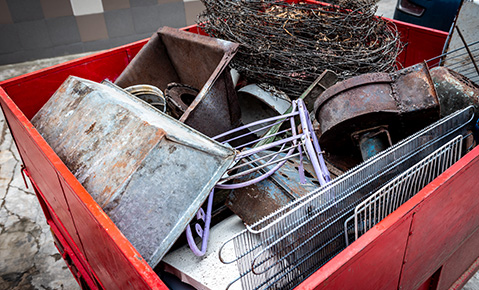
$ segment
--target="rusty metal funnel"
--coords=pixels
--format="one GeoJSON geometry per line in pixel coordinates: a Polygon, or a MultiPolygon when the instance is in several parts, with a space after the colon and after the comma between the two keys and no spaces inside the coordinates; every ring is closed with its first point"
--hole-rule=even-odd
{"type": "Polygon", "coordinates": [[[228,65],[238,49],[238,44],[218,39],[182,31],[167,27],[163,27],[153,34],[149,41],[140,51],[122,73],[114,83],[123,88],[138,84],[149,84],[155,86],[164,92],[170,83],[178,83],[188,85],[200,91],[193,100],[184,100],[189,107],[179,118],[180,121],[211,137],[222,133],[239,126],[241,113],[228,65]]]}

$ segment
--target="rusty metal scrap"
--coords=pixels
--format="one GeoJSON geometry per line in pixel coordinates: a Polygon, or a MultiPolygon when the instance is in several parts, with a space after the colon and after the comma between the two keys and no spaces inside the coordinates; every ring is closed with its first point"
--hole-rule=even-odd
{"type": "MultiPolygon", "coordinates": [[[[328,89],[318,97],[315,103],[315,115],[321,126],[320,144],[328,152],[335,155],[343,155],[358,151],[358,145],[353,141],[361,139],[352,137],[359,132],[368,132],[373,128],[380,126],[388,129],[393,144],[438,119],[439,115],[439,101],[426,63],[421,63],[393,73],[373,73],[354,77],[336,84],[328,89]]],[[[352,160],[345,164],[334,164],[343,169],[351,168],[357,162],[352,160]]]]}
{"type": "Polygon", "coordinates": [[[189,103],[183,111],[179,110],[179,120],[210,137],[232,129],[240,125],[241,112],[230,74],[228,65],[238,49],[238,44],[201,35],[191,33],[168,27],[162,27],[155,33],[116,80],[115,84],[123,88],[133,85],[142,84],[154,85],[164,92],[169,84],[174,83],[186,84],[200,91],[185,103],[189,103]]]}
{"type": "Polygon", "coordinates": [[[462,109],[470,105],[474,106],[476,112],[479,112],[479,86],[463,75],[445,67],[436,67],[431,70],[431,76],[435,86],[441,106],[441,116],[446,116],[460,109],[462,109]]]}
{"type": "Polygon", "coordinates": [[[334,5],[315,5],[303,3],[289,3],[281,1],[263,0],[229,0],[223,1],[201,0],[207,9],[199,16],[199,25],[209,34],[216,37],[240,43],[240,49],[232,64],[241,74],[250,80],[270,83],[293,98],[297,98],[326,68],[338,74],[341,79],[369,72],[392,71],[396,69],[396,58],[401,49],[398,32],[391,22],[374,16],[377,7],[373,1],[340,1],[342,6],[334,5]]]}

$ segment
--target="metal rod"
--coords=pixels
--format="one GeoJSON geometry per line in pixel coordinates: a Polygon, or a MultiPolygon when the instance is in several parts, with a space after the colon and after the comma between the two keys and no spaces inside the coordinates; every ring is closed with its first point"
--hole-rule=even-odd
{"type": "Polygon", "coordinates": [[[285,148],[284,147],[285,144],[283,144],[282,148],[278,151],[265,155],[256,159],[255,159],[245,162],[240,163],[240,164],[229,169],[228,168],[228,172],[233,171],[259,161],[265,159],[274,155],[274,157],[278,156],[279,154],[287,151],[297,146],[295,145],[293,145],[289,147],[285,148]]]}
{"type": "Polygon", "coordinates": [[[224,182],[243,176],[259,170],[260,169],[268,166],[274,164],[278,163],[282,161],[285,161],[293,157],[299,156],[299,153],[296,153],[279,159],[271,162],[270,163],[266,163],[258,166],[241,172],[234,175],[232,175],[226,178],[221,180],[221,182],[224,182]]]}
{"type": "Polygon", "coordinates": [[[465,50],[466,49],[473,64],[475,68],[478,75],[479,75],[479,69],[475,61],[474,57],[469,49],[469,47],[466,42],[463,35],[462,34],[461,29],[460,31],[459,26],[455,25],[456,29],[461,39],[465,46],[465,50]]]}
{"type": "MultiPolygon", "coordinates": [[[[235,149],[242,148],[246,147],[247,146],[255,143],[265,139],[268,138],[283,134],[283,133],[287,133],[287,132],[291,131],[291,128],[289,128],[282,131],[278,132],[277,132],[274,134],[259,138],[253,141],[248,142],[239,146],[235,147],[235,149]]],[[[268,145],[273,143],[268,143],[264,145],[268,145]]],[[[270,148],[273,147],[275,146],[270,146],[270,148]]],[[[263,150],[265,150],[264,148],[263,150]]]]}
{"type": "MultiPolygon", "coordinates": [[[[443,53],[437,56],[427,60],[425,61],[428,63],[433,60],[446,56],[453,53],[461,50],[465,48],[466,47],[459,47],[461,48],[454,49],[454,50],[443,53]]],[[[473,46],[474,45],[479,44],[479,41],[475,41],[475,42],[469,44],[469,46],[473,46]]]]}

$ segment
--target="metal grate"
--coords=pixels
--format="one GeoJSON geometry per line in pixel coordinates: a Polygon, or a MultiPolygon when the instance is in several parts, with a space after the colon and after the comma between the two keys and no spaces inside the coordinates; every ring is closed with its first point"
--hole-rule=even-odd
{"type": "Polygon", "coordinates": [[[357,206],[354,210],[354,214],[345,221],[345,231],[346,245],[349,245],[350,237],[354,236],[354,241],[362,235],[408,200],[453,164],[460,159],[462,150],[462,143],[463,137],[460,135],[455,138],[400,175],[395,178],[357,206]]]}
{"type": "Polygon", "coordinates": [[[220,250],[220,259],[225,263],[237,262],[240,275],[230,286],[240,280],[244,289],[283,289],[293,288],[346,247],[344,236],[344,222],[352,213],[355,207],[385,184],[463,132],[466,125],[473,119],[473,108],[469,107],[444,118],[377,155],[317,190],[293,202],[246,229],[227,241],[220,250]],[[232,243],[235,249],[235,257],[223,257],[223,248],[231,247],[232,243]]]}
{"type": "Polygon", "coordinates": [[[426,61],[429,67],[442,66],[442,65],[466,77],[477,84],[479,84],[479,73],[473,63],[479,59],[479,41],[473,41],[475,42],[468,43],[467,46],[463,46],[459,48],[451,50],[436,57],[430,59],[426,61]]]}

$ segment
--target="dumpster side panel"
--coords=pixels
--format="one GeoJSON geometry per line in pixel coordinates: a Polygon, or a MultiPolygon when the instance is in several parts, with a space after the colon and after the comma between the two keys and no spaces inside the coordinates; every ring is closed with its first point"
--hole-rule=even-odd
{"type": "MultiPolygon", "coordinates": [[[[56,224],[56,229],[65,241],[64,247],[68,247],[79,261],[82,261],[81,265],[77,265],[77,268],[87,269],[88,265],[85,260],[84,251],[78,235],[66,200],[55,168],[52,162],[48,158],[35,140],[41,139],[38,133],[36,135],[34,130],[30,131],[23,126],[27,122],[26,118],[17,118],[13,110],[3,110],[6,119],[10,127],[18,149],[25,167],[34,187],[36,194],[40,195],[45,205],[42,204],[43,210],[46,211],[47,222],[56,224]]],[[[3,108],[7,108],[6,104],[4,100],[9,98],[5,96],[4,92],[0,87],[0,95],[5,98],[0,99],[3,108]]],[[[11,103],[12,107],[19,112],[17,108],[11,103]]]]}
{"type": "MultiPolygon", "coordinates": [[[[26,119],[22,120],[14,116],[14,112],[8,110],[4,110],[5,117],[10,127],[19,152],[26,167],[29,173],[36,182],[45,192],[45,196],[49,204],[56,214],[53,218],[58,217],[62,222],[61,233],[80,247],[79,238],[77,234],[60,184],[58,178],[57,174],[53,165],[47,158],[44,153],[35,140],[42,139],[38,133],[34,136],[23,126],[22,122],[28,122],[26,119]]],[[[0,94],[3,98],[1,99],[2,107],[5,108],[4,98],[8,98],[0,87],[0,94]]]]}
{"type": "MultiPolygon", "coordinates": [[[[400,34],[402,42],[405,45],[403,51],[398,57],[398,61],[403,67],[407,67],[435,57],[441,54],[447,37],[448,33],[411,24],[395,20],[392,21],[396,26],[400,34]]],[[[429,65],[436,64],[439,60],[433,62],[429,65]]]]}
{"type": "Polygon", "coordinates": [[[403,261],[404,253],[409,235],[409,231],[412,220],[412,213],[392,223],[381,223],[372,229],[325,265],[296,288],[299,289],[396,289],[398,284],[403,261]]]}
{"type": "Polygon", "coordinates": [[[468,278],[470,278],[479,267],[479,228],[464,243],[460,245],[458,249],[447,261],[443,266],[441,270],[441,274],[439,278],[439,282],[438,289],[448,289],[450,288],[459,289],[464,285],[468,278]]]}
{"type": "MultiPolygon", "coordinates": [[[[79,260],[90,265],[98,279],[106,289],[167,289],[160,279],[142,258],[71,173],[9,97],[0,87],[0,101],[3,110],[28,171],[49,207],[54,213],[51,220],[61,232],[63,238],[67,239],[68,246],[72,248],[79,260]],[[74,245],[81,247],[80,252],[74,245]]],[[[77,268],[83,267],[85,265],[77,265],[77,268]]]]}
{"type": "MultiPolygon", "coordinates": [[[[465,164],[463,158],[452,167],[457,169],[461,165],[460,169],[453,173],[449,170],[432,182],[414,198],[425,198],[415,215],[410,239],[405,257],[405,262],[400,285],[402,289],[415,289],[436,272],[448,259],[479,227],[479,199],[477,195],[479,162],[477,155],[479,147],[469,154],[477,157],[465,164]]],[[[479,248],[469,253],[470,255],[479,256],[479,248]]],[[[461,261],[454,260],[450,261],[459,265],[461,261]]]]}

